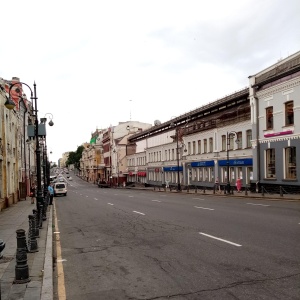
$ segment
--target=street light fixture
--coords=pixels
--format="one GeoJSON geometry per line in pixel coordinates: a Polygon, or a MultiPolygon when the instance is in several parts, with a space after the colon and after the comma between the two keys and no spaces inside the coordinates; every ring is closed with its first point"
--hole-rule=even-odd
{"type": "MultiPolygon", "coordinates": [[[[231,132],[227,132],[227,137],[226,135],[227,141],[227,184],[226,186],[227,194],[230,194],[231,188],[230,182],[229,169],[229,152],[230,140],[230,136],[231,134],[235,134],[237,138],[237,134],[235,131],[229,131],[231,132]]],[[[236,143],[238,143],[238,139],[236,141],[236,143]]]]}
{"type": "MultiPolygon", "coordinates": [[[[15,103],[11,100],[10,96],[11,92],[13,86],[18,85],[24,85],[28,87],[31,93],[31,95],[30,99],[32,100],[32,104],[34,104],[34,110],[33,108],[35,118],[34,131],[35,140],[36,144],[36,162],[37,184],[37,199],[36,204],[38,212],[39,217],[41,216],[40,207],[43,203],[43,193],[41,185],[41,165],[40,150],[38,138],[39,137],[38,130],[38,119],[37,98],[38,100],[36,93],[36,83],[33,84],[34,87],[33,92],[29,85],[25,83],[21,82],[18,81],[10,86],[8,94],[8,98],[5,104],[5,105],[8,109],[12,109],[15,107],[15,103]]],[[[20,92],[20,89],[16,89],[17,92],[20,92]]],[[[41,226],[41,221],[40,223],[40,228],[41,226]]]]}
{"type": "MultiPolygon", "coordinates": [[[[179,148],[178,129],[176,126],[175,130],[176,142],[176,151],[177,167],[177,191],[180,192],[181,190],[180,177],[179,164],[180,166],[179,155],[179,148]]],[[[171,127],[175,127],[176,125],[172,122],[170,125],[171,127]]]]}

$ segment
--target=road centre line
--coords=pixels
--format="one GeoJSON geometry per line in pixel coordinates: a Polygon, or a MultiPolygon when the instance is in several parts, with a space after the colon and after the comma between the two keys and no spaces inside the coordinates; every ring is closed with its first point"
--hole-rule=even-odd
{"type": "Polygon", "coordinates": [[[99,200],[96,198],[94,198],[94,200],[99,200]]]}
{"type": "Polygon", "coordinates": [[[113,205],[115,204],[109,203],[106,204],[114,206],[113,205]]]}
{"type": "Polygon", "coordinates": [[[157,202],[162,202],[159,200],[152,200],[150,201],[157,202]]]}
{"type": "Polygon", "coordinates": [[[202,201],[206,199],[198,198],[191,198],[194,200],[201,200],[202,201]]]}
{"type": "Polygon", "coordinates": [[[145,215],[145,214],[137,211],[133,211],[133,212],[138,214],[145,215]]]}
{"type": "Polygon", "coordinates": [[[194,206],[196,208],[207,210],[214,210],[214,209],[202,207],[194,206]]]}
{"type": "Polygon", "coordinates": [[[239,247],[243,246],[242,245],[231,242],[230,241],[215,237],[215,236],[210,235],[200,232],[199,233],[199,234],[209,237],[213,239],[215,239],[229,244],[239,247]]]}
{"type": "Polygon", "coordinates": [[[246,203],[249,205],[260,206],[269,207],[270,205],[259,204],[251,203],[246,203]]]}
{"type": "Polygon", "coordinates": [[[129,195],[129,197],[133,197],[135,196],[129,195]]]}

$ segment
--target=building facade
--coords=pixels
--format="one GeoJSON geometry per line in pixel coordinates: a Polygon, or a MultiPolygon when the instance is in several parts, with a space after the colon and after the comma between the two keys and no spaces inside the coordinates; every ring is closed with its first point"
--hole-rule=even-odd
{"type": "Polygon", "coordinates": [[[300,162],[300,52],[298,52],[256,74],[249,77],[250,83],[250,97],[252,116],[253,132],[255,132],[253,143],[255,171],[254,175],[259,188],[267,192],[284,192],[282,193],[300,192],[299,182],[300,162]]]}

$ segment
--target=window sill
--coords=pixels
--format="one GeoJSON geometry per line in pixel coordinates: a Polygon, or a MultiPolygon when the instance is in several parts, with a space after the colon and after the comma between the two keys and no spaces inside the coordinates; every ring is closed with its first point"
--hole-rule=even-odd
{"type": "Polygon", "coordinates": [[[269,181],[276,181],[278,179],[276,178],[264,178],[264,180],[269,181]]]}
{"type": "Polygon", "coordinates": [[[282,179],[282,181],[287,182],[298,182],[298,179],[282,179]]]}

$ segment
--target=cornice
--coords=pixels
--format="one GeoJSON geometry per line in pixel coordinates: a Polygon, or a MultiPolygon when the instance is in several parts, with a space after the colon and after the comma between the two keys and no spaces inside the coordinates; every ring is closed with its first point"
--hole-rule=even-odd
{"type": "Polygon", "coordinates": [[[262,98],[261,99],[265,98],[270,97],[275,94],[281,92],[288,90],[300,85],[300,76],[296,78],[279,84],[275,86],[273,86],[264,90],[258,91],[257,94],[258,98],[262,98]]]}

